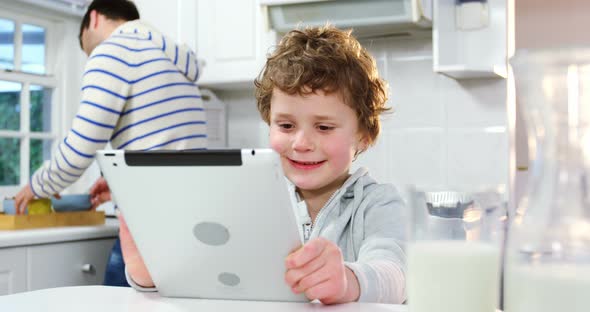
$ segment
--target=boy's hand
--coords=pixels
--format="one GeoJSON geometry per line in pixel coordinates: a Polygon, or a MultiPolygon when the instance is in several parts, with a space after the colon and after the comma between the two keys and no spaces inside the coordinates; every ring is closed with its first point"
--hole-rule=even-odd
{"type": "Polygon", "coordinates": [[[318,299],[325,304],[330,304],[356,301],[360,294],[358,282],[353,272],[344,265],[342,254],[340,248],[332,242],[323,238],[316,238],[308,242],[301,248],[292,253],[287,257],[286,262],[287,271],[284,278],[294,293],[305,293],[306,297],[311,300],[318,299]]]}
{"type": "Polygon", "coordinates": [[[119,215],[120,229],[119,233],[123,258],[129,275],[134,282],[140,286],[148,288],[151,287],[155,287],[152,279],[130,233],[122,215],[119,215]]]}

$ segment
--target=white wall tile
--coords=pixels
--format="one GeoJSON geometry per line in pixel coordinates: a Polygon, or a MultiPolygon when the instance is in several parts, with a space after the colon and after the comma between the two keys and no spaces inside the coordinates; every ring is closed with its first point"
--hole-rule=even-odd
{"type": "Polygon", "coordinates": [[[389,80],[388,73],[388,65],[387,58],[385,57],[379,57],[381,58],[376,58],[376,63],[378,70],[379,76],[384,80],[387,82],[389,80]]]}
{"type": "Polygon", "coordinates": [[[446,185],[446,152],[445,133],[444,129],[431,129],[405,129],[385,130],[378,140],[376,145],[360,156],[353,167],[364,166],[369,168],[371,175],[381,182],[392,183],[401,189],[410,184],[418,185],[429,189],[434,188],[439,188],[446,185]]]}
{"type": "Polygon", "coordinates": [[[448,185],[450,189],[465,190],[478,190],[508,184],[508,170],[509,144],[506,132],[489,132],[479,129],[475,130],[471,129],[449,129],[447,133],[448,147],[448,163],[447,167],[448,185]]]}
{"type": "Polygon", "coordinates": [[[253,148],[268,147],[268,126],[261,118],[257,109],[253,90],[238,90],[236,91],[214,91],[218,98],[226,104],[228,125],[228,147],[233,148],[253,148]]]}
{"type": "Polygon", "coordinates": [[[398,128],[435,127],[444,127],[446,122],[445,117],[445,110],[446,102],[443,97],[446,90],[444,82],[438,74],[432,73],[432,59],[426,59],[424,60],[399,61],[393,60],[389,60],[388,65],[388,72],[390,91],[388,105],[393,107],[395,116],[391,121],[387,120],[387,123],[393,127],[398,128]]]}
{"type": "Polygon", "coordinates": [[[360,41],[363,46],[375,57],[378,58],[384,56],[395,59],[406,59],[432,57],[432,44],[430,38],[413,38],[415,39],[386,37],[385,38],[371,39],[365,39],[360,41]]]}
{"type": "Polygon", "coordinates": [[[453,86],[448,88],[444,97],[447,104],[447,113],[448,127],[453,128],[460,128],[471,127],[475,128],[494,127],[506,127],[507,123],[506,102],[506,80],[502,79],[477,79],[454,81],[450,78],[445,78],[453,82],[453,86]]]}

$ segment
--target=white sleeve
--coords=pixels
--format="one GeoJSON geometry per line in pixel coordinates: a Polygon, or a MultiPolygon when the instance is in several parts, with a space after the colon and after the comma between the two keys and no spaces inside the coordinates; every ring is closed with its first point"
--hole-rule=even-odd
{"type": "Polygon", "coordinates": [[[406,299],[406,255],[404,249],[406,241],[406,231],[407,219],[403,200],[390,189],[381,189],[379,194],[374,194],[372,201],[368,203],[364,213],[364,226],[363,241],[358,254],[357,260],[353,262],[346,262],[345,265],[354,272],[359,282],[360,292],[359,302],[372,302],[402,304],[406,299]]]}
{"type": "Polygon", "coordinates": [[[96,151],[104,148],[109,141],[117,124],[126,101],[130,88],[129,83],[123,80],[129,79],[133,72],[118,64],[108,57],[116,52],[109,45],[99,45],[95,50],[87,62],[83,78],[82,99],[76,115],[72,123],[72,127],[53,152],[52,159],[48,161],[31,176],[29,183],[33,192],[37,198],[46,198],[60,192],[78,180],[85,170],[90,166],[94,159],[96,151]]]}

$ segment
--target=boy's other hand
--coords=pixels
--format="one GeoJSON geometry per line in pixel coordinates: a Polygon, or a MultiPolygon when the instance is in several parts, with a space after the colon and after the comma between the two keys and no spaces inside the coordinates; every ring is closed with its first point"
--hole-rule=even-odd
{"type": "Polygon", "coordinates": [[[132,237],[122,215],[119,215],[120,229],[119,233],[123,258],[126,266],[127,272],[133,281],[140,286],[148,288],[155,286],[142,258],[132,237]]]}
{"type": "Polygon", "coordinates": [[[301,248],[290,254],[286,259],[286,265],[287,271],[285,275],[285,280],[294,293],[304,293],[309,300],[319,299],[322,303],[327,304],[350,302],[358,300],[360,293],[358,282],[353,272],[344,265],[342,254],[340,248],[334,243],[323,238],[316,238],[308,242],[301,248]]]}
{"type": "Polygon", "coordinates": [[[111,195],[110,190],[106,181],[103,177],[100,177],[94,184],[91,188],[89,194],[90,192],[91,203],[93,211],[98,206],[103,203],[111,200],[111,195]]]}

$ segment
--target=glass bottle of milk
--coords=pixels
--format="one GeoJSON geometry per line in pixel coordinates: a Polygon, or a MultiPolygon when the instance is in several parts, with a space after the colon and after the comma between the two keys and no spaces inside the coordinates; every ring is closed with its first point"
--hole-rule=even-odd
{"type": "Polygon", "coordinates": [[[523,105],[523,115],[527,128],[532,167],[529,177],[528,191],[519,204],[509,232],[506,262],[505,312],[547,312],[552,311],[585,312],[590,311],[590,65],[590,49],[571,49],[567,50],[519,51],[511,61],[515,74],[518,105],[523,105]]]}
{"type": "Polygon", "coordinates": [[[409,193],[410,197],[409,209],[412,220],[409,224],[408,261],[407,287],[409,312],[451,311],[456,312],[495,312],[499,302],[501,246],[503,242],[504,232],[503,222],[506,216],[505,202],[501,193],[497,191],[478,192],[422,191],[412,188],[409,193]]]}

